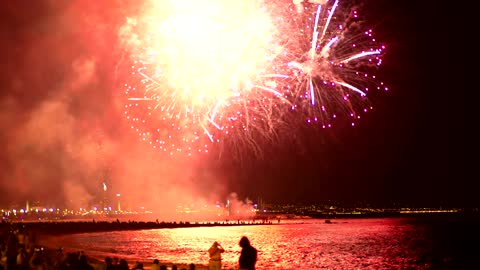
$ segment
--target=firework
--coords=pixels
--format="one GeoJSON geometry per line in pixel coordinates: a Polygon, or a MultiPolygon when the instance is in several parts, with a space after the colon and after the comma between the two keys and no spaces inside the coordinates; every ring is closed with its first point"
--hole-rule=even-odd
{"type": "Polygon", "coordinates": [[[127,118],[132,121],[132,127],[144,140],[149,141],[152,145],[170,153],[179,152],[191,153],[208,151],[208,145],[212,142],[217,142],[224,136],[241,131],[245,134],[252,134],[252,129],[264,133],[273,129],[271,122],[276,105],[283,102],[282,95],[266,83],[276,77],[269,72],[276,48],[273,44],[274,26],[269,16],[262,8],[256,0],[236,1],[211,0],[205,1],[190,0],[184,1],[151,1],[148,11],[132,24],[138,38],[134,46],[131,82],[126,84],[128,103],[126,107],[127,118]]]}
{"type": "Polygon", "coordinates": [[[345,113],[354,119],[359,118],[358,112],[370,108],[365,97],[371,88],[386,88],[367,72],[379,66],[384,47],[373,38],[371,30],[362,28],[355,10],[341,9],[338,1],[274,1],[246,0],[236,1],[214,0],[186,0],[182,1],[166,0],[149,1],[142,13],[134,19],[129,19],[126,27],[131,38],[130,49],[132,57],[131,74],[126,85],[127,102],[125,113],[134,130],[154,147],[171,154],[181,152],[190,155],[196,152],[208,152],[210,144],[228,140],[234,144],[245,143],[251,146],[257,146],[260,137],[269,138],[285,124],[285,116],[293,111],[300,112],[307,122],[317,122],[327,128],[338,114],[345,113]]]}
{"type": "Polygon", "coordinates": [[[284,38],[286,58],[282,60],[282,73],[289,76],[285,86],[287,90],[292,103],[291,110],[300,112],[308,123],[318,123],[324,128],[332,126],[332,121],[339,115],[346,115],[350,117],[353,125],[355,120],[360,118],[360,112],[365,112],[372,108],[367,99],[367,95],[370,90],[389,90],[371,72],[375,72],[382,62],[383,53],[385,46],[377,42],[373,35],[372,30],[363,27],[356,10],[340,6],[338,1],[299,1],[292,2],[283,13],[290,18],[290,23],[282,25],[283,32],[290,32],[284,38]]]}

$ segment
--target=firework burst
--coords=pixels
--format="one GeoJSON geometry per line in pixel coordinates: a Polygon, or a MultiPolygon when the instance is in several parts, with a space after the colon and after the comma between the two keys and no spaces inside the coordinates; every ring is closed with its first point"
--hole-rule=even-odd
{"type": "MultiPolygon", "coordinates": [[[[137,37],[133,51],[133,58],[131,82],[126,84],[127,97],[129,102],[126,106],[126,117],[132,121],[132,127],[144,140],[148,141],[155,147],[171,153],[184,152],[191,154],[195,152],[208,152],[208,145],[212,142],[219,142],[223,136],[241,132],[245,135],[253,134],[255,130],[262,134],[267,134],[273,130],[274,115],[277,105],[283,102],[282,95],[267,83],[276,77],[270,73],[269,68],[275,56],[276,47],[272,46],[275,30],[269,16],[256,0],[238,1],[211,0],[205,1],[166,1],[152,1],[147,9],[154,12],[147,12],[138,19],[130,21],[137,37]]],[[[253,141],[252,136],[244,136],[242,140],[253,141]]]]}
{"type": "Polygon", "coordinates": [[[300,112],[307,122],[318,122],[324,127],[331,127],[331,120],[343,113],[358,120],[360,111],[366,111],[369,107],[366,96],[370,89],[387,89],[368,72],[380,66],[384,46],[378,44],[369,29],[363,29],[354,10],[339,8],[339,1],[275,1],[247,0],[237,1],[211,0],[197,1],[151,0],[137,18],[127,20],[126,28],[130,39],[131,73],[126,84],[127,103],[125,107],[125,114],[134,130],[154,147],[171,154],[181,152],[190,155],[197,152],[209,152],[209,144],[225,141],[238,145],[246,144],[258,148],[259,137],[270,138],[286,124],[284,120],[293,111],[300,112]]]}
{"type": "Polygon", "coordinates": [[[385,46],[378,43],[373,36],[372,30],[363,27],[356,10],[339,6],[339,1],[328,1],[294,1],[283,13],[290,18],[290,22],[283,25],[283,32],[294,33],[284,36],[285,50],[286,57],[283,61],[282,73],[288,75],[289,80],[284,81],[292,105],[291,110],[300,112],[308,123],[317,123],[326,128],[332,126],[332,120],[341,115],[348,115],[351,119],[353,126],[355,120],[360,118],[360,112],[365,112],[372,108],[367,98],[368,92],[373,89],[378,90],[388,90],[381,81],[377,81],[373,72],[380,66],[385,46]]]}

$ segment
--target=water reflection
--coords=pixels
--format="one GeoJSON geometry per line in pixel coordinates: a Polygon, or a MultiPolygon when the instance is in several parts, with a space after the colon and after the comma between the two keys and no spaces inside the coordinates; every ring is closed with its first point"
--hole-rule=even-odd
{"type": "Polygon", "coordinates": [[[151,261],[156,258],[164,262],[208,264],[207,250],[214,241],[219,241],[226,250],[222,256],[225,269],[236,269],[241,249],[237,243],[244,234],[258,250],[258,269],[316,269],[321,268],[360,269],[394,269],[405,268],[426,269],[429,263],[424,260],[431,247],[422,228],[405,223],[398,219],[346,219],[336,221],[332,224],[327,224],[322,220],[310,220],[299,223],[283,222],[279,224],[250,226],[187,228],[81,234],[66,236],[58,236],[46,239],[50,246],[61,246],[72,251],[85,250],[88,255],[101,259],[108,255],[122,257],[131,261],[136,260],[151,261]]]}

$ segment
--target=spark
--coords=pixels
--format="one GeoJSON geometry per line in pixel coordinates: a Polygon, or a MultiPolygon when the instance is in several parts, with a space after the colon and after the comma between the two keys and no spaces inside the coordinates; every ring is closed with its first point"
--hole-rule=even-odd
{"type": "Polygon", "coordinates": [[[292,123],[287,121],[292,110],[296,111],[310,123],[318,123],[323,127],[331,127],[333,119],[345,112],[359,120],[358,112],[366,112],[371,106],[366,98],[369,89],[388,89],[382,82],[377,82],[376,77],[368,74],[382,63],[382,57],[385,46],[378,43],[373,37],[371,30],[364,30],[356,12],[340,5],[340,1],[314,0],[282,0],[278,1],[258,0],[227,1],[223,0],[147,0],[143,9],[134,19],[129,18],[125,26],[132,41],[129,45],[132,62],[130,75],[126,84],[127,103],[125,107],[125,116],[133,123],[132,128],[144,140],[167,153],[182,152],[190,154],[197,152],[207,152],[212,143],[228,142],[258,148],[260,138],[273,138],[278,131],[292,123]]]}

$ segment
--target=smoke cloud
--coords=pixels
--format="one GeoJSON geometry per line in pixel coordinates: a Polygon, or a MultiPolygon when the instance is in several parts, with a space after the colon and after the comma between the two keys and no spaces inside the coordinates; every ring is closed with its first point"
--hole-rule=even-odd
{"type": "Polygon", "coordinates": [[[0,49],[2,60],[0,80],[0,143],[1,147],[0,158],[0,207],[24,207],[27,201],[32,205],[78,209],[82,207],[92,207],[106,200],[115,207],[136,211],[140,209],[152,211],[160,218],[175,215],[179,208],[197,210],[208,205],[225,203],[227,199],[233,202],[238,209],[251,208],[251,202],[242,200],[231,194],[227,185],[226,177],[209,166],[207,158],[198,159],[165,156],[138,140],[123,119],[122,64],[125,57],[124,42],[119,41],[119,34],[129,14],[134,13],[139,7],[121,0],[111,1],[72,1],[62,2],[47,0],[24,3],[10,0],[0,12],[0,49]],[[104,183],[107,187],[106,191],[101,187],[104,183]]]}

